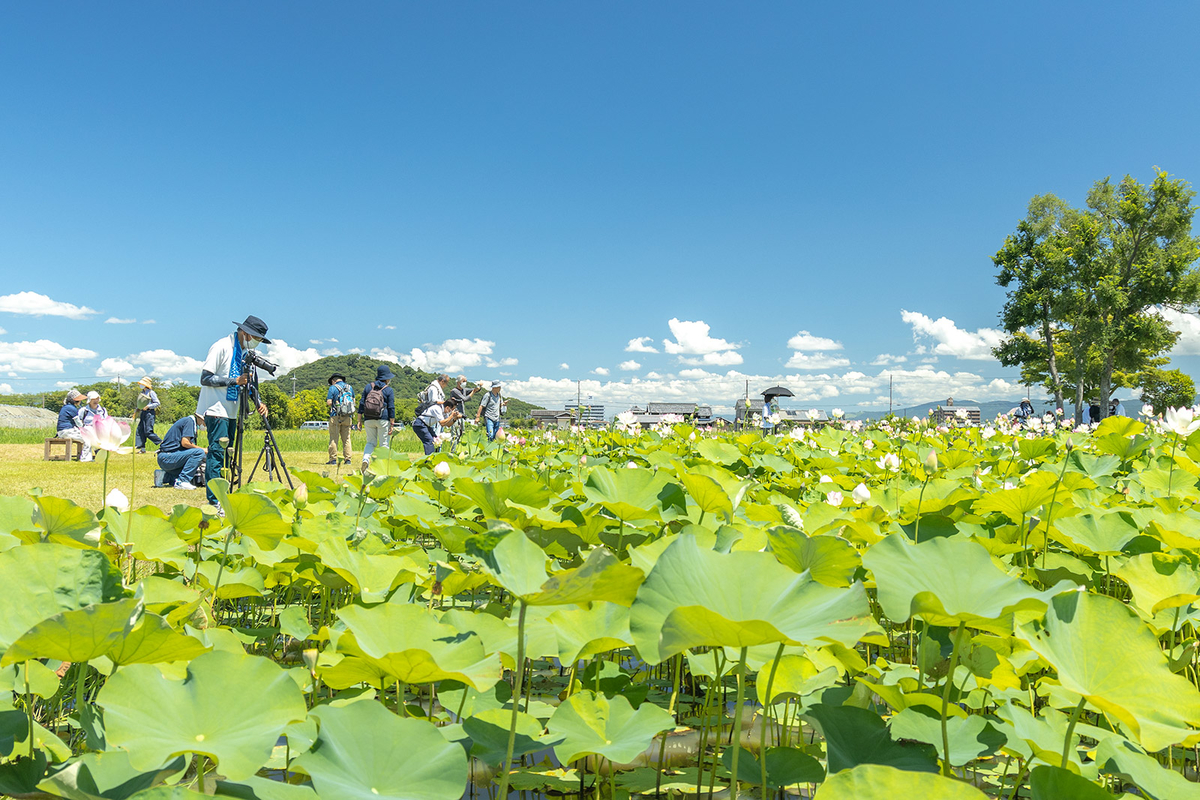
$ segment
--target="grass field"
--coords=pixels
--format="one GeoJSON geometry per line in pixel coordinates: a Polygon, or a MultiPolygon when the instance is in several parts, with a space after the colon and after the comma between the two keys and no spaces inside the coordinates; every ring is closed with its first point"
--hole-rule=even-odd
{"type": "MultiPolygon", "coordinates": [[[[54,431],[15,429],[0,429],[0,496],[19,495],[38,487],[45,493],[69,499],[88,508],[101,508],[103,493],[103,454],[93,463],[43,461],[43,441],[54,431]]],[[[152,504],[167,511],[178,503],[199,506],[205,502],[205,492],[153,488],[153,473],[157,466],[152,447],[145,455],[113,455],[108,465],[108,489],[118,488],[128,496],[133,491],[133,506],[152,504]]],[[[276,440],[288,467],[335,475],[358,469],[364,434],[355,431],[351,436],[352,460],[349,466],[328,466],[328,432],[320,430],[284,430],[276,433],[276,440]]],[[[418,454],[422,452],[420,443],[409,427],[398,427],[391,444],[394,450],[418,454]]],[[[248,474],[262,445],[262,432],[250,430],[247,434],[244,468],[248,474]]],[[[156,428],[161,437],[168,426],[161,425],[156,428]]],[[[206,445],[205,437],[201,435],[199,444],[206,445]]]]}

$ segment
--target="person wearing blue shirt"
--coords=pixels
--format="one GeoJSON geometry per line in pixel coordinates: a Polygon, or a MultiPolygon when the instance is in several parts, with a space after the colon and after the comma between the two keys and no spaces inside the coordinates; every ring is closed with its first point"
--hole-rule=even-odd
{"type": "Polygon", "coordinates": [[[369,467],[370,456],[376,446],[386,447],[393,432],[395,416],[394,399],[394,391],[389,384],[394,375],[388,366],[382,365],[377,368],[376,380],[365,386],[359,402],[358,411],[360,420],[365,436],[362,465],[364,471],[369,467]]]}
{"type": "Polygon", "coordinates": [[[204,428],[205,420],[201,415],[195,413],[177,420],[170,428],[163,439],[157,452],[158,465],[165,472],[164,485],[173,485],[175,489],[192,490],[198,488],[193,482],[200,467],[205,461],[207,452],[197,444],[198,430],[204,428]]]}
{"type": "Polygon", "coordinates": [[[79,456],[81,461],[91,461],[91,448],[80,432],[79,405],[84,396],[75,389],[70,389],[67,394],[66,400],[59,413],[56,430],[56,437],[74,439],[84,442],[79,456]]]}
{"type": "Polygon", "coordinates": [[[137,398],[136,402],[138,419],[135,437],[135,446],[139,453],[145,453],[145,445],[148,440],[161,447],[162,440],[154,431],[156,411],[160,406],[160,401],[152,387],[152,379],[146,375],[138,383],[143,387],[137,398]]]}
{"type": "Polygon", "coordinates": [[[347,384],[345,376],[335,373],[328,378],[329,387],[326,400],[329,411],[329,465],[337,464],[338,440],[341,442],[343,458],[347,464],[351,457],[350,433],[354,423],[354,414],[355,410],[353,389],[347,384]]]}

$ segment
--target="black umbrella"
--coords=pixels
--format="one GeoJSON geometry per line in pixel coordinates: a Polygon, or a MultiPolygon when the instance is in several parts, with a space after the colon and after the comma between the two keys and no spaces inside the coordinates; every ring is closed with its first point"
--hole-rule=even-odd
{"type": "Polygon", "coordinates": [[[782,397],[793,397],[794,395],[789,389],[780,386],[777,386],[766,389],[761,393],[764,398],[782,397]]]}

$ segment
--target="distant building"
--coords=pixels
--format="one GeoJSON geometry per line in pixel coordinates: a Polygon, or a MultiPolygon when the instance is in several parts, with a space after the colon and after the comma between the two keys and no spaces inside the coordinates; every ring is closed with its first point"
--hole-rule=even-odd
{"type": "Polygon", "coordinates": [[[35,429],[40,428],[53,430],[57,423],[57,414],[45,408],[26,406],[0,405],[0,428],[18,428],[35,429]]]}
{"type": "MultiPolygon", "coordinates": [[[[793,425],[817,425],[829,423],[830,419],[824,411],[817,410],[815,416],[811,414],[809,410],[785,409],[779,409],[781,422],[793,425]]],[[[739,427],[745,424],[747,402],[744,398],[736,400],[735,407],[735,425],[739,427]]],[[[761,417],[764,405],[764,400],[751,398],[749,402],[749,415],[752,420],[756,416],[761,417]]],[[[761,425],[761,420],[756,424],[761,425]]]]}
{"type": "Polygon", "coordinates": [[[535,427],[544,428],[568,428],[574,421],[574,415],[571,411],[561,410],[533,409],[530,413],[532,419],[535,427]]]}
{"type": "Polygon", "coordinates": [[[954,406],[951,397],[946,407],[937,407],[930,412],[932,420],[937,423],[968,424],[976,426],[981,425],[981,409],[976,406],[954,406]],[[959,412],[965,412],[965,419],[959,412]]]}
{"type": "Polygon", "coordinates": [[[694,402],[690,403],[659,403],[653,402],[647,404],[645,408],[635,406],[630,409],[639,425],[644,428],[652,427],[663,422],[666,415],[682,417],[685,423],[698,427],[708,427],[718,423],[718,418],[714,416],[711,406],[694,402]]]}
{"type": "Polygon", "coordinates": [[[572,413],[573,418],[580,419],[583,424],[595,426],[604,426],[606,422],[604,405],[600,404],[581,404],[574,402],[569,402],[564,405],[565,410],[572,413]]]}

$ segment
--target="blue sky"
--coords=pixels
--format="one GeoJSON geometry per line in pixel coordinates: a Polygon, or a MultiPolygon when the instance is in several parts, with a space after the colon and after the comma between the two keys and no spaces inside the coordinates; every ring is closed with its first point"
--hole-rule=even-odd
{"type": "MultiPolygon", "coordinates": [[[[575,4],[216,3],[8,4],[0,8],[0,276],[0,391],[43,390],[120,374],[190,379],[211,342],[249,312],[263,317],[282,344],[272,351],[288,367],[325,353],[363,351],[419,366],[511,380],[511,393],[553,406],[582,390],[617,410],[637,401],[701,399],[727,406],[745,387],[784,381],[805,407],[878,407],[892,375],[899,401],[1017,397],[1016,375],[987,357],[1003,295],[989,260],[1037,193],[1054,192],[1079,205],[1094,180],[1130,173],[1146,181],[1155,165],[1199,182],[1196,4],[725,4],[694,2],[575,4]]],[[[1200,324],[1188,318],[1177,363],[1200,375],[1200,324]]]]}

